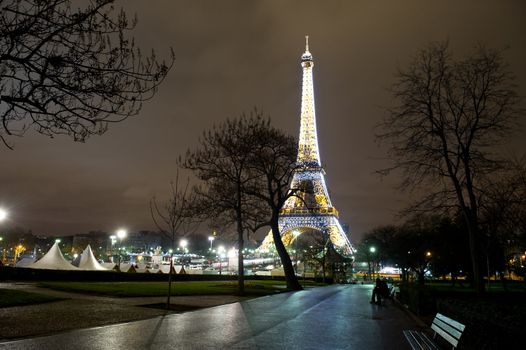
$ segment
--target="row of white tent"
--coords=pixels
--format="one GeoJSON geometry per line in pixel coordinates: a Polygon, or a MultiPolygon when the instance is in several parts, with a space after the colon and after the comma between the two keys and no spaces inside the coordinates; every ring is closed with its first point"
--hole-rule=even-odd
{"type": "Polygon", "coordinates": [[[28,268],[62,270],[96,270],[103,271],[108,269],[104,267],[98,262],[93,253],[90,245],[87,246],[81,255],[78,267],[73,265],[65,259],[61,252],[57,241],[42,258],[26,267],[28,268]]]}
{"type": "MultiPolygon", "coordinates": [[[[79,270],[102,271],[107,271],[115,269],[115,263],[108,263],[100,264],[95,257],[89,244],[87,246],[81,255],[79,260],[78,267],[67,261],[64,257],[58,245],[57,241],[42,258],[35,262],[27,264],[24,262],[23,267],[38,269],[67,270],[79,270]]],[[[161,266],[157,269],[134,268],[134,265],[127,263],[123,263],[120,267],[122,271],[145,273],[169,273],[170,265],[165,265],[161,266]]],[[[187,273],[183,267],[177,264],[173,269],[178,273],[187,273]]]]}

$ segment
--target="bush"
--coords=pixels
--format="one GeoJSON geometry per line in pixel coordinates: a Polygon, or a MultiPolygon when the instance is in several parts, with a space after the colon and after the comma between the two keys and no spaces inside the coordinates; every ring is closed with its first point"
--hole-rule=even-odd
{"type": "Polygon", "coordinates": [[[515,348],[518,341],[523,338],[523,333],[526,328],[526,302],[522,293],[514,293],[512,294],[503,294],[496,296],[484,296],[483,298],[443,299],[439,299],[437,304],[438,312],[442,313],[466,325],[466,329],[461,339],[459,346],[463,349],[511,349],[515,348]]]}
{"type": "Polygon", "coordinates": [[[406,283],[405,283],[400,285],[400,290],[399,299],[401,303],[406,305],[412,312],[418,315],[428,315],[436,313],[436,296],[433,289],[430,286],[406,283]]]}

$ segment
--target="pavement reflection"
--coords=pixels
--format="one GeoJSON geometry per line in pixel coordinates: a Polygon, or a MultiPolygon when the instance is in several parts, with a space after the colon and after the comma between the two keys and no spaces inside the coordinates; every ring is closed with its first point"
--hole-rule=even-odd
{"type": "Polygon", "coordinates": [[[157,349],[161,348],[180,349],[397,349],[407,349],[401,330],[409,328],[418,328],[417,324],[394,304],[383,307],[369,304],[371,286],[348,285],[318,288],[292,293],[286,293],[179,314],[164,316],[146,320],[101,327],[78,330],[51,336],[28,339],[0,344],[0,349],[157,349]]]}

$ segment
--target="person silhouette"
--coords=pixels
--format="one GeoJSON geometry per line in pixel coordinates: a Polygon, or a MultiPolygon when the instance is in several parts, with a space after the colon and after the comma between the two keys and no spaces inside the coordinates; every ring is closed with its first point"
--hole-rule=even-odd
{"type": "Polygon", "coordinates": [[[382,282],[380,278],[377,278],[376,281],[374,289],[373,287],[372,295],[370,303],[382,304],[381,303],[381,298],[382,282]]]}

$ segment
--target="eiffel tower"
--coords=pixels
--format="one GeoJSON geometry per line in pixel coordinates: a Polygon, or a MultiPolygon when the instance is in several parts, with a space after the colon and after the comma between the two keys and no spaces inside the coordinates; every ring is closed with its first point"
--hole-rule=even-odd
{"type": "MultiPolygon", "coordinates": [[[[297,159],[298,170],[294,174],[290,189],[305,189],[296,196],[288,198],[281,210],[279,221],[279,227],[284,245],[289,246],[303,233],[311,231],[327,233],[336,250],[345,257],[351,255],[354,251],[338,219],[339,213],[332,205],[325,181],[325,172],[321,165],[317,138],[313,81],[313,69],[314,63],[312,55],[309,51],[308,36],[306,36],[306,49],[301,58],[301,64],[303,68],[303,78],[299,143],[297,159]]],[[[269,233],[263,242],[259,249],[264,250],[268,249],[274,245],[271,232],[269,233]]]]}

